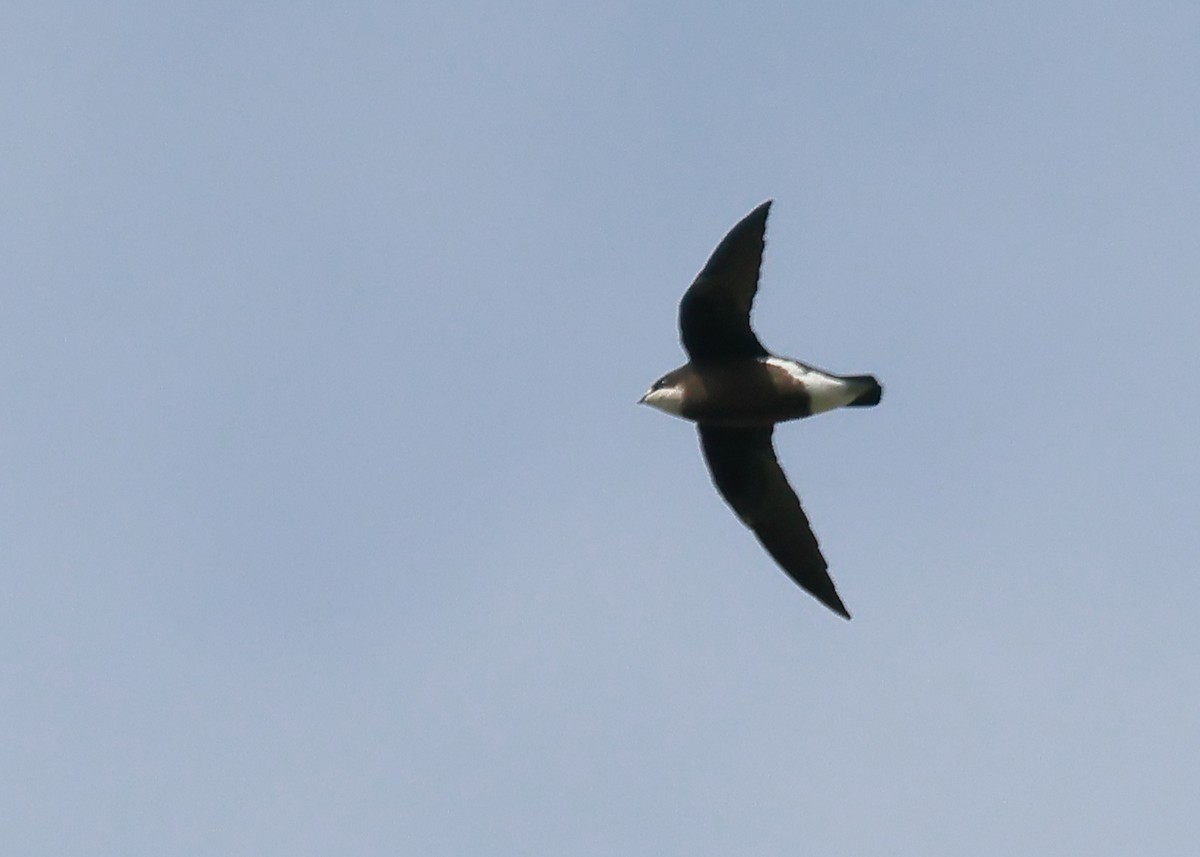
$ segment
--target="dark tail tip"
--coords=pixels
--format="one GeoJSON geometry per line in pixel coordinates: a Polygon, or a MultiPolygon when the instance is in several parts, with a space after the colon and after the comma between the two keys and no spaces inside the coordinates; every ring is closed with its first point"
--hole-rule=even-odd
{"type": "Polygon", "coordinates": [[[865,389],[857,398],[850,402],[848,406],[859,407],[867,407],[879,404],[882,396],[882,387],[873,375],[862,375],[860,376],[850,376],[846,380],[863,384],[865,389]]]}

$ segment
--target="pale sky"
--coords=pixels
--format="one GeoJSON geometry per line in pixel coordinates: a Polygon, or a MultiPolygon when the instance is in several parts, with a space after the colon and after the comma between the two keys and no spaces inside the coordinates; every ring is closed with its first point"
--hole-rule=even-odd
{"type": "Polygon", "coordinates": [[[1200,574],[1200,401],[1192,386],[1200,366],[1200,7],[1193,3],[519,3],[14,3],[0,32],[0,688],[0,852],[16,855],[796,855],[1192,854],[1200,837],[1200,574]],[[775,434],[780,457],[812,520],[853,621],[839,620],[780,573],[711,488],[691,425],[633,404],[653,379],[680,364],[676,302],[727,228],[765,198],[775,198],[754,325],[768,348],[839,373],[876,373],[886,386],[883,404],[784,425],[775,434]]]}

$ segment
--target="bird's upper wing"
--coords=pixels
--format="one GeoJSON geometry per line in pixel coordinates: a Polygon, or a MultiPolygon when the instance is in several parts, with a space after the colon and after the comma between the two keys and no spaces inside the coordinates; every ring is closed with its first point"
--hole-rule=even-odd
{"type": "Polygon", "coordinates": [[[704,455],[716,487],[743,522],[754,531],[763,546],[793,580],[831,609],[848,619],[850,615],[841,600],[827,571],[828,566],[820,550],[807,518],[776,457],[772,442],[772,428],[729,428],[700,425],[699,430],[704,455]]]}
{"type": "Polygon", "coordinates": [[[768,199],[734,226],[713,252],[707,263],[681,300],[679,320],[682,344],[693,361],[742,357],[760,357],[768,354],[751,329],[749,315],[757,288],[761,259],[764,247],[765,225],[771,203],[768,199]]]}

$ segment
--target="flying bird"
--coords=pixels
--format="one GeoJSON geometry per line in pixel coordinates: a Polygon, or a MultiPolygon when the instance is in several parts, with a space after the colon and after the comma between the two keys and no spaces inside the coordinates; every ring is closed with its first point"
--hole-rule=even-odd
{"type": "Polygon", "coordinates": [[[839,376],[789,358],[775,356],[762,345],[750,326],[750,312],[757,289],[770,199],[758,206],[728,232],[684,295],[679,306],[679,329],[689,362],[659,378],[638,402],[697,423],[703,454],[717,490],[772,557],[795,582],[836,613],[851,618],[828,573],[828,565],[798,499],[779,464],[771,441],[775,424],[839,408],[873,406],[881,402],[882,388],[873,375],[839,376]]]}

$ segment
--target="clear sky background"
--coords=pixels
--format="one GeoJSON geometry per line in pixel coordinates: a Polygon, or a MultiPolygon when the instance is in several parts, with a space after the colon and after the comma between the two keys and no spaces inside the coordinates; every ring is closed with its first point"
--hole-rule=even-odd
{"type": "Polygon", "coordinates": [[[1200,7],[1190,2],[657,3],[62,3],[10,2],[0,32],[0,850],[12,855],[775,855],[1193,854],[1200,835],[1200,443],[1200,7]],[[822,415],[778,430],[779,456],[806,505],[854,621],[839,620],[780,573],[711,489],[692,426],[633,404],[652,380],[684,361],[676,333],[677,300],[726,230],[762,199],[775,198],[755,325],[768,348],[841,373],[876,372],[887,388],[881,407],[822,415]]]}

